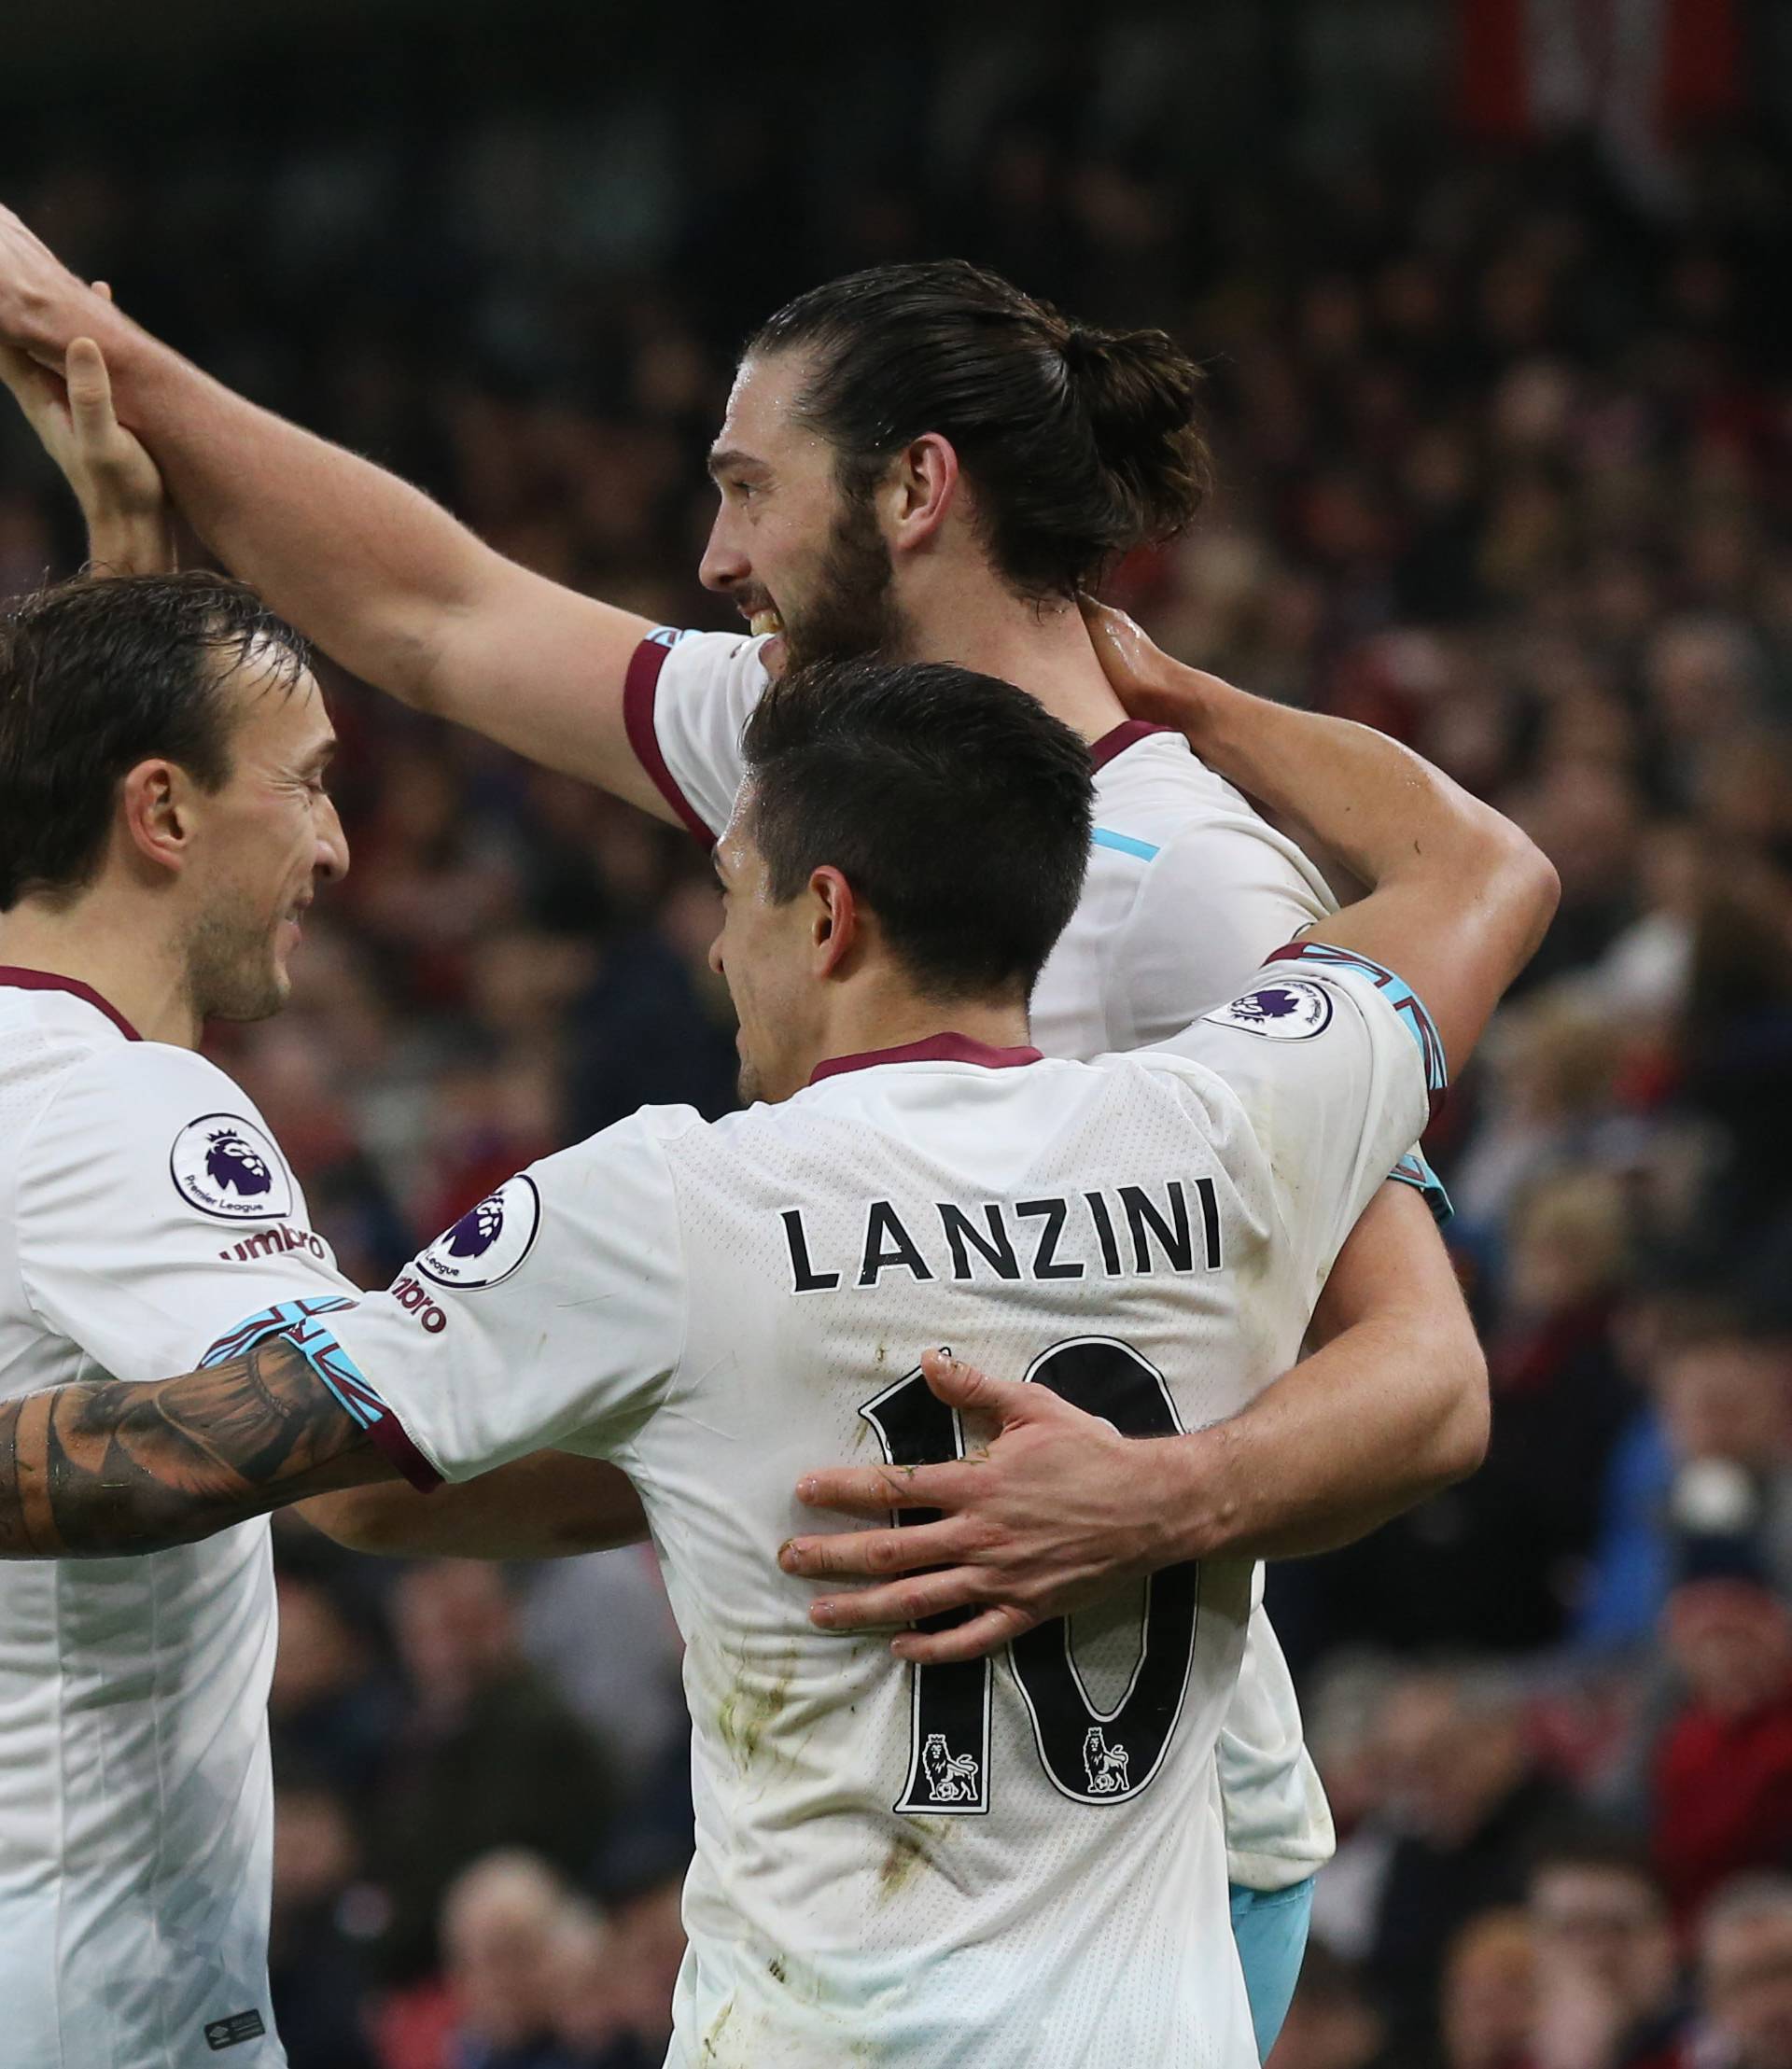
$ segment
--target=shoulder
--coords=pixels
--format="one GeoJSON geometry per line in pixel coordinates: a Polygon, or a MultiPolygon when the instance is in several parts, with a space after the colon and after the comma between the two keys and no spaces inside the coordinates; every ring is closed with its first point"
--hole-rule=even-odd
{"type": "Polygon", "coordinates": [[[762,657],[767,640],[743,633],[705,632],[661,626],[647,634],[638,645],[630,672],[629,692],[636,695],[646,690],[679,695],[730,690],[756,698],[769,680],[762,657]]]}
{"type": "Polygon", "coordinates": [[[97,1043],[63,1072],[27,1144],[27,1167],[68,1175],[82,1167],[128,1170],[133,1179],[161,1169],[189,1206],[219,1222],[278,1220],[294,1212],[297,1192],[284,1155],[253,1102],[221,1069],[202,1055],[165,1043],[97,1043]]]}

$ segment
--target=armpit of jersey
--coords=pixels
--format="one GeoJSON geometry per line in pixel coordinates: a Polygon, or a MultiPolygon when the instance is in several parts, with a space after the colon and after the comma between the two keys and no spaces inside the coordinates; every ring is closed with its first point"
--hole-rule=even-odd
{"type": "Polygon", "coordinates": [[[351,1309],[358,1304],[344,1296],[282,1301],[247,1318],[216,1342],[201,1361],[202,1367],[217,1366],[240,1357],[268,1338],[281,1335],[291,1342],[336,1401],[404,1478],[422,1492],[433,1491],[442,1477],[419,1450],[372,1385],[319,1317],[351,1309]]]}
{"type": "Polygon", "coordinates": [[[1267,958],[1268,963],[1287,961],[1309,962],[1321,967],[1352,969],[1368,976],[1380,988],[1418,1045],[1424,1066],[1427,1093],[1434,1117],[1449,1083],[1443,1046],[1430,1014],[1411,987],[1394,972],[1360,954],[1309,939],[1285,944],[1267,958]]]}

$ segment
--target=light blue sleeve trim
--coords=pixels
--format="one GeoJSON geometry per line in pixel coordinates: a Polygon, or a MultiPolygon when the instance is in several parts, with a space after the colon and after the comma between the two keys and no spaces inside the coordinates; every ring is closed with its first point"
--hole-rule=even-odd
{"type": "Polygon", "coordinates": [[[1429,1013],[1415,992],[1397,974],[1366,957],[1311,939],[1305,939],[1286,945],[1268,959],[1271,965],[1282,961],[1309,961],[1333,967],[1353,969],[1369,977],[1380,989],[1418,1047],[1422,1060],[1427,1089],[1435,1110],[1449,1082],[1443,1046],[1429,1013]]]}
{"type": "Polygon", "coordinates": [[[1415,1149],[1401,1159],[1390,1175],[1392,1181],[1411,1186],[1421,1194],[1440,1227],[1453,1217],[1453,1205],[1443,1183],[1420,1150],[1415,1149]]]}
{"type": "Polygon", "coordinates": [[[1092,844],[1147,861],[1155,858],[1160,852],[1159,847],[1138,838],[1115,832],[1105,828],[1096,827],[1092,833],[1092,844]]]}
{"type": "Polygon", "coordinates": [[[1232,1928],[1245,1984],[1260,2061],[1267,2061],[1281,2032],[1297,1983],[1309,1936],[1314,1884],[1311,1877],[1286,1889],[1267,1894],[1234,1883],[1229,1890],[1232,1928]]]}

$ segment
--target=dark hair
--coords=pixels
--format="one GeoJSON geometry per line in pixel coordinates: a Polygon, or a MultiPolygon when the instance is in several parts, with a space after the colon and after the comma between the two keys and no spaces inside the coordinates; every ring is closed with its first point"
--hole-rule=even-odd
{"type": "Polygon", "coordinates": [[[1645,1885],[1658,1899],[1662,1898],[1662,1888],[1647,1840],[1626,1827],[1604,1820],[1591,1817],[1576,1819],[1557,1827],[1530,1850],[1525,1865],[1531,1882],[1552,1870],[1569,1868],[1621,1874],[1645,1885]]]}
{"type": "Polygon", "coordinates": [[[878,919],[891,946],[924,989],[945,1000],[1029,991],[1080,898],[1091,837],[1092,766],[1085,743],[1032,698],[1004,682],[947,664],[891,664],[864,658],[819,663],[791,674],[764,692],[746,726],[742,742],[752,794],[750,825],[777,902],[796,897],[818,866],[835,865],[878,919]]]}
{"type": "Polygon", "coordinates": [[[928,431],[949,439],[973,488],[989,551],[1003,578],[1027,597],[1069,597],[1092,585],[1118,553],[1181,532],[1194,518],[1209,484],[1209,453],[1195,415],[1201,371],[1161,330],[1110,331],[1083,326],[965,260],[875,267],[812,288],[769,317],[749,343],[746,356],[802,348],[817,360],[797,407],[838,449],[843,487],[863,496],[894,454],[928,431]]]}
{"type": "Polygon", "coordinates": [[[217,790],[229,775],[231,714],[222,692],[227,679],[262,642],[280,680],[293,684],[310,662],[307,645],[245,585],[216,574],[194,572],[122,578],[82,577],[14,600],[0,615],[0,910],[9,909],[28,891],[73,892],[90,882],[103,857],[118,785],[132,767],[152,756],[178,763],[205,790],[217,790]]]}

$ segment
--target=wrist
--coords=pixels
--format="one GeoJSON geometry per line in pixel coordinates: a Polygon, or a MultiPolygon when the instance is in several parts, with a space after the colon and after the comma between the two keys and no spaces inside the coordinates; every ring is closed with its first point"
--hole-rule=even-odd
{"type": "Polygon", "coordinates": [[[1153,1567],[1230,1554],[1250,1528],[1236,1432],[1230,1424],[1221,1423],[1186,1435],[1158,1440],[1152,1448],[1158,1453],[1152,1490],[1152,1511],[1156,1529],[1153,1567]]]}

